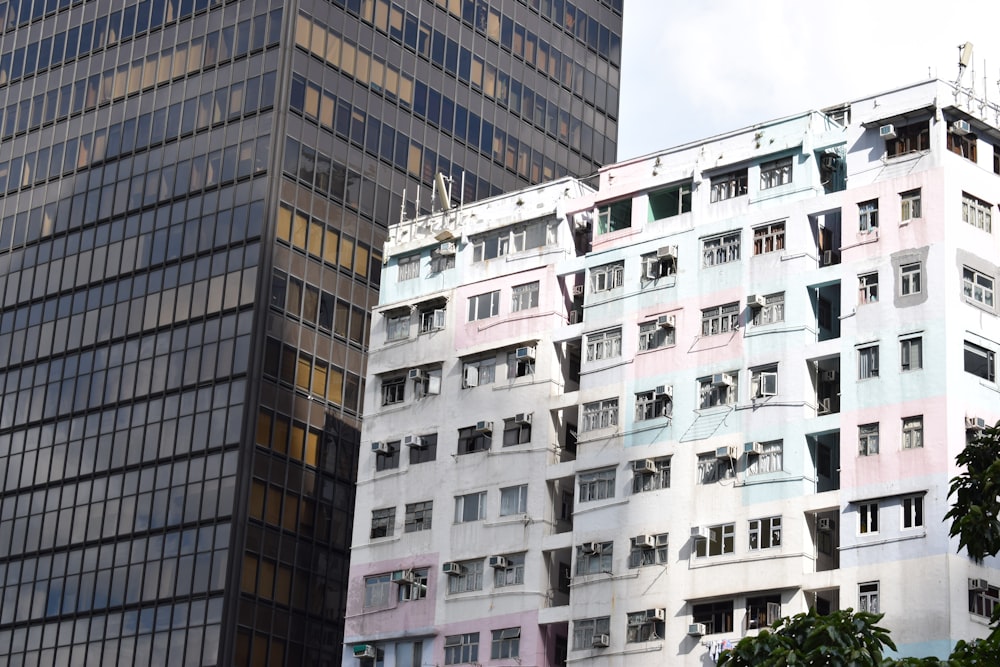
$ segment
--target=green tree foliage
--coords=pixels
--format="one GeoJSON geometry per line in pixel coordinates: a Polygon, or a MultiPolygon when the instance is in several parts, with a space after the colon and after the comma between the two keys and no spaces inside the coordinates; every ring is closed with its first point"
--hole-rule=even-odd
{"type": "Polygon", "coordinates": [[[950,536],[959,538],[959,552],[965,547],[970,557],[979,563],[987,556],[994,556],[1000,553],[1000,422],[995,426],[986,428],[974,438],[956,458],[956,463],[965,470],[951,480],[949,498],[953,498],[953,505],[944,520],[951,520],[950,536]]]}

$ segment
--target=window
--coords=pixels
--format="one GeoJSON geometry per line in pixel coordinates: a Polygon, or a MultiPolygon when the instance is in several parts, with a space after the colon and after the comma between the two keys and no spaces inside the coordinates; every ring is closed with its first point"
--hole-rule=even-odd
{"type": "Polygon", "coordinates": [[[727,458],[718,458],[714,452],[712,452],[698,455],[698,484],[710,484],[725,479],[733,478],[735,474],[734,466],[731,459],[727,458]]]}
{"type": "Polygon", "coordinates": [[[527,513],[527,485],[521,485],[500,489],[500,505],[499,516],[521,515],[527,513]]]}
{"type": "Polygon", "coordinates": [[[496,659],[519,658],[519,651],[520,627],[496,630],[492,630],[491,659],[496,659]]]}
{"type": "Polygon", "coordinates": [[[914,416],[912,417],[907,417],[902,420],[902,445],[903,449],[923,448],[923,421],[922,416],[914,416]]]}
{"type": "Polygon", "coordinates": [[[870,304],[878,302],[878,272],[859,276],[858,280],[859,290],[859,304],[870,304]]]}
{"type": "Polygon", "coordinates": [[[879,598],[879,582],[859,583],[859,611],[875,614],[880,613],[879,598]]]}
{"type": "Polygon", "coordinates": [[[597,234],[601,235],[631,227],[632,199],[624,199],[598,208],[598,215],[597,234]]]}
{"type": "Polygon", "coordinates": [[[651,616],[645,611],[641,611],[627,614],[627,620],[626,643],[634,643],[652,641],[661,639],[663,634],[663,621],[658,620],[655,616],[651,616]]]}
{"type": "Polygon", "coordinates": [[[486,518],[486,491],[482,491],[455,497],[455,515],[454,519],[455,523],[461,523],[478,521],[486,518]]]}
{"type": "Polygon", "coordinates": [[[640,256],[641,264],[641,283],[647,283],[653,281],[665,276],[671,276],[676,275],[677,269],[677,249],[675,245],[671,247],[664,247],[653,253],[647,253],[640,256]]]}
{"type": "Polygon", "coordinates": [[[922,337],[907,338],[900,341],[900,350],[901,370],[904,371],[918,370],[922,368],[922,337]]]}
{"type": "Polygon", "coordinates": [[[670,488],[670,481],[671,461],[670,457],[661,457],[654,459],[643,459],[633,462],[633,493],[637,493],[670,488]],[[648,466],[650,462],[653,464],[651,470],[648,466]]]}
{"type": "Polygon", "coordinates": [[[715,176],[711,180],[711,194],[710,199],[712,203],[718,202],[741,196],[746,195],[748,190],[747,185],[748,181],[746,168],[715,176]]]}
{"type": "Polygon", "coordinates": [[[365,588],[364,609],[375,609],[387,607],[390,601],[392,584],[391,585],[390,574],[387,573],[364,578],[365,588]]]}
{"type": "Polygon", "coordinates": [[[738,376],[736,372],[721,373],[699,379],[699,405],[702,410],[713,407],[735,404],[738,393],[738,376]]]}
{"type": "Polygon", "coordinates": [[[445,664],[448,665],[478,662],[479,632],[448,636],[445,637],[445,664]]]}
{"type": "Polygon", "coordinates": [[[995,610],[1000,604],[1000,589],[993,586],[987,586],[984,588],[977,587],[969,589],[969,612],[987,619],[991,619],[995,610]]]}
{"type": "Polygon", "coordinates": [[[990,382],[995,382],[995,357],[994,352],[965,340],[964,349],[964,370],[969,373],[976,375],[990,382]]]}
{"type": "Polygon", "coordinates": [[[766,549],[774,547],[779,547],[781,544],[781,517],[770,517],[768,518],[750,520],[748,525],[749,535],[749,550],[755,550],[766,549]]]}
{"type": "Polygon", "coordinates": [[[740,233],[738,231],[702,240],[703,264],[704,268],[726,263],[740,261],[740,233]]]}
{"type": "Polygon", "coordinates": [[[750,390],[751,399],[771,397],[777,395],[777,379],[778,377],[776,364],[751,370],[750,390]]]}
{"type": "Polygon", "coordinates": [[[550,229],[547,221],[541,221],[502,230],[497,232],[475,238],[471,241],[473,248],[473,262],[479,262],[492,259],[506,255],[511,252],[520,252],[544,246],[551,242],[555,242],[554,229],[550,229]]]}
{"type": "Polygon", "coordinates": [[[610,635],[610,617],[601,617],[597,618],[576,620],[573,621],[573,650],[577,650],[592,649],[595,636],[610,635]]]}
{"type": "Polygon", "coordinates": [[[589,472],[580,473],[578,477],[579,492],[578,497],[579,503],[615,498],[615,488],[616,472],[614,468],[589,472]]]}
{"type": "Polygon", "coordinates": [[[511,586],[520,585],[524,583],[524,573],[525,555],[522,553],[518,554],[510,554],[505,556],[506,566],[494,568],[494,587],[501,588],[511,586]]]}
{"type": "Polygon", "coordinates": [[[879,505],[877,502],[860,503],[858,507],[859,521],[859,534],[871,534],[878,533],[878,527],[879,505]]]}
{"type": "Polygon", "coordinates": [[[651,539],[651,544],[648,540],[638,544],[634,536],[630,541],[629,568],[635,568],[652,565],[668,563],[668,533],[643,536],[651,539]]]}
{"type": "Polygon", "coordinates": [[[612,558],[613,542],[589,542],[577,547],[575,575],[610,574],[613,560],[612,558]]]}
{"type": "Polygon", "coordinates": [[[767,442],[761,443],[761,453],[748,456],[746,475],[754,475],[778,472],[783,471],[783,442],[779,440],[777,441],[767,442]]]}
{"type": "Polygon", "coordinates": [[[747,614],[746,621],[748,629],[759,629],[768,627],[781,618],[781,599],[780,595],[765,595],[761,596],[748,597],[746,601],[746,608],[747,614]]]}
{"type": "Polygon", "coordinates": [[[963,289],[965,298],[983,305],[992,309],[994,305],[994,280],[993,278],[968,267],[963,267],[963,289]]]}
{"type": "Polygon", "coordinates": [[[413,279],[418,278],[420,274],[420,255],[411,255],[404,257],[399,257],[397,264],[397,274],[398,282],[401,282],[413,279]]]}
{"type": "Polygon", "coordinates": [[[739,303],[733,303],[702,310],[702,336],[708,336],[717,335],[734,331],[738,328],[739,322],[739,303]]]}
{"type": "Polygon", "coordinates": [[[930,149],[929,132],[929,120],[902,127],[895,128],[895,138],[886,140],[886,150],[888,158],[910,152],[930,149]]]}
{"type": "Polygon", "coordinates": [[[905,222],[912,219],[916,219],[921,217],[921,193],[919,189],[900,194],[901,206],[901,221],[905,222]]]}
{"type": "Polygon", "coordinates": [[[859,232],[866,233],[878,229],[878,199],[858,203],[859,213],[859,232]]]}
{"type": "Polygon", "coordinates": [[[708,537],[700,537],[695,539],[695,553],[696,557],[715,556],[734,553],[735,547],[735,540],[734,536],[735,528],[735,524],[728,524],[713,526],[708,528],[708,537]]]}
{"type": "Polygon", "coordinates": [[[672,416],[672,400],[666,391],[667,387],[662,387],[662,392],[660,389],[649,391],[636,393],[635,421],[642,421],[672,416]]]}
{"type": "Polygon", "coordinates": [[[456,253],[453,244],[446,251],[444,247],[450,245],[446,243],[432,252],[430,263],[430,273],[440,273],[447,270],[455,268],[456,262],[456,253]]]}
{"type": "Polygon", "coordinates": [[[385,443],[389,453],[376,453],[376,471],[382,471],[392,469],[398,469],[400,461],[400,441],[394,441],[385,443]]]}
{"type": "Polygon", "coordinates": [[[523,414],[517,417],[504,419],[503,446],[506,447],[529,443],[531,440],[531,414],[523,414]]]}
{"type": "Polygon", "coordinates": [[[427,568],[418,569],[412,570],[412,577],[408,580],[396,581],[398,587],[397,598],[399,602],[427,599],[428,583],[429,572],[427,568]]]}
{"type": "Polygon", "coordinates": [[[432,307],[422,308],[419,313],[420,323],[419,332],[423,334],[445,329],[445,323],[446,309],[443,307],[432,307]]]}
{"type": "Polygon", "coordinates": [[[784,308],[785,294],[782,292],[764,296],[764,306],[751,305],[752,313],[751,326],[758,326],[777,323],[784,322],[784,308]]]}
{"type": "Polygon", "coordinates": [[[395,341],[404,340],[409,337],[410,323],[410,313],[408,312],[388,315],[386,321],[387,341],[395,341]]]}
{"type": "Polygon", "coordinates": [[[921,527],[924,525],[923,516],[923,495],[915,495],[904,497],[901,504],[902,510],[902,527],[905,529],[921,527]]]}
{"type": "Polygon", "coordinates": [[[383,378],[382,383],[382,405],[384,406],[402,403],[405,397],[405,389],[406,379],[402,376],[390,378],[383,378]]]}
{"type": "Polygon", "coordinates": [[[868,456],[877,455],[879,451],[879,423],[859,425],[859,456],[868,456]]]}
{"type": "Polygon", "coordinates": [[[624,274],[623,264],[618,263],[601,266],[591,269],[591,287],[593,292],[597,293],[611,290],[622,286],[624,274]]]}
{"type": "Polygon", "coordinates": [[[431,529],[432,521],[432,513],[433,501],[424,501],[407,504],[404,525],[404,532],[406,533],[422,531],[431,529]]]}
{"type": "Polygon", "coordinates": [[[498,315],[499,311],[499,302],[500,292],[499,290],[475,296],[469,298],[469,310],[468,321],[473,321],[490,318],[498,315]]]}
{"type": "Polygon", "coordinates": [[[704,624],[706,629],[706,634],[733,632],[734,604],[732,600],[726,600],[709,603],[692,605],[692,622],[704,624]]]}
{"type": "Polygon", "coordinates": [[[463,388],[470,388],[493,383],[495,378],[496,355],[486,358],[465,362],[463,368],[463,388]]]}
{"type": "Polygon", "coordinates": [[[963,193],[962,198],[962,217],[963,221],[987,232],[991,232],[991,223],[992,205],[970,195],[963,193]]]}
{"type": "Polygon", "coordinates": [[[539,304],[539,281],[512,287],[512,304],[511,311],[516,312],[533,308],[537,308],[539,304]]]}
{"type": "Polygon", "coordinates": [[[619,357],[621,356],[621,340],[622,334],[620,328],[616,328],[587,334],[587,343],[586,347],[587,361],[593,361],[604,360],[619,357]]]}
{"type": "Polygon", "coordinates": [[[675,327],[667,323],[660,324],[658,321],[650,321],[639,324],[639,334],[638,347],[639,351],[647,351],[675,344],[675,327]]]}
{"type": "Polygon", "coordinates": [[[871,345],[864,347],[858,348],[858,375],[859,379],[866,379],[878,377],[879,373],[879,345],[871,345]]]}
{"type": "Polygon", "coordinates": [[[490,450],[492,439],[491,423],[487,422],[482,425],[490,427],[490,430],[477,428],[476,426],[466,427],[459,429],[457,454],[462,455],[490,450]]]}
{"type": "Polygon", "coordinates": [[[691,211],[692,203],[692,194],[691,183],[684,183],[658,191],[649,193],[649,220],[653,221],[676,216],[691,211]]]}
{"type": "Polygon", "coordinates": [[[973,133],[961,135],[950,130],[947,135],[947,149],[952,152],[974,162],[977,162],[977,137],[973,133]]]}
{"type": "Polygon", "coordinates": [[[920,293],[922,289],[922,266],[920,262],[900,265],[899,280],[899,284],[900,296],[916,295],[920,293]]]}
{"type": "Polygon", "coordinates": [[[448,575],[448,592],[454,594],[482,590],[483,586],[483,578],[484,566],[482,558],[477,560],[459,562],[460,570],[459,574],[448,575]]]}
{"type": "Polygon", "coordinates": [[[390,508],[376,509],[372,511],[372,518],[370,536],[373,539],[392,536],[394,533],[395,511],[395,507],[390,508]]]}
{"type": "Polygon", "coordinates": [[[583,409],[583,426],[582,430],[585,432],[618,425],[618,398],[613,398],[584,404],[583,409]]]}
{"type": "Polygon", "coordinates": [[[421,399],[431,395],[436,395],[440,394],[441,384],[441,378],[442,370],[440,366],[435,368],[418,368],[412,369],[408,375],[413,381],[414,398],[421,399]]]}
{"type": "Polygon", "coordinates": [[[783,221],[759,227],[754,229],[754,255],[759,255],[779,251],[784,249],[785,222],[783,221]]]}
{"type": "Polygon", "coordinates": [[[508,380],[512,380],[516,378],[529,376],[534,374],[534,356],[535,348],[530,347],[526,348],[518,348],[509,352],[507,356],[507,376],[508,380]],[[519,356],[517,352],[518,349],[528,349],[530,354],[524,355],[523,353],[519,356]]]}
{"type": "Polygon", "coordinates": [[[791,183],[792,179],[792,157],[787,157],[761,164],[760,169],[761,178],[760,189],[764,190],[786,184],[791,183]]]}
{"type": "Polygon", "coordinates": [[[409,462],[411,465],[435,461],[436,459],[437,433],[425,434],[420,436],[420,446],[414,446],[408,447],[409,451],[409,462]]]}

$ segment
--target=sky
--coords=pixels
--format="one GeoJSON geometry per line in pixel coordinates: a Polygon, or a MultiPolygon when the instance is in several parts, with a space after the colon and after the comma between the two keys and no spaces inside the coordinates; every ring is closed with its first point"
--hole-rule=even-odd
{"type": "Polygon", "coordinates": [[[618,152],[619,161],[797,113],[830,106],[931,78],[953,81],[958,77],[958,45],[973,42],[973,58],[962,79],[967,87],[975,80],[975,90],[1000,103],[1000,41],[995,37],[1000,20],[1000,4],[994,0],[966,2],[915,0],[843,0],[824,4],[794,0],[713,0],[709,2],[677,0],[625,0],[618,152]]]}

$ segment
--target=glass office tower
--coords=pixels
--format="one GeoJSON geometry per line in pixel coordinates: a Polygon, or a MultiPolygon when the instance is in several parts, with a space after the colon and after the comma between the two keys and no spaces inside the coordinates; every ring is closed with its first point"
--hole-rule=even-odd
{"type": "Polygon", "coordinates": [[[0,3],[0,521],[0,660],[9,665],[291,665],[340,663],[368,314],[376,299],[387,223],[431,207],[431,184],[441,172],[455,204],[569,173],[584,175],[615,159],[622,0],[233,0],[11,0],[0,3]]]}

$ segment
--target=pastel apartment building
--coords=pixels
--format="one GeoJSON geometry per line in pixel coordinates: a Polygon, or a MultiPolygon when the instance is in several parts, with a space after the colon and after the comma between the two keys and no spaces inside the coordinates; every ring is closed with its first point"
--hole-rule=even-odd
{"type": "Polygon", "coordinates": [[[990,220],[1000,196],[1000,137],[997,109],[950,83],[932,80],[822,110],[802,113],[605,167],[595,189],[578,180],[564,179],[404,222],[390,229],[379,304],[373,315],[343,664],[412,667],[425,664],[554,665],[710,665],[722,649],[785,615],[850,608],[879,611],[902,655],[947,655],[955,641],[985,635],[1000,583],[996,562],[974,564],[947,535],[948,482],[969,435],[1000,417],[995,369],[1000,334],[994,293],[1000,253],[990,220]]]}

